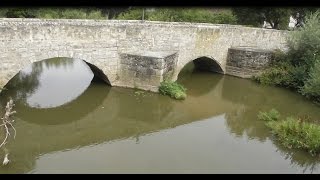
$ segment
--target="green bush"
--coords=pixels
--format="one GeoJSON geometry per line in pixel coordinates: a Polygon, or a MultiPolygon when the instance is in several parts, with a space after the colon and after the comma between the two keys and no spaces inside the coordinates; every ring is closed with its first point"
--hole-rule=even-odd
{"type": "Polygon", "coordinates": [[[35,18],[37,13],[37,9],[33,8],[8,8],[5,15],[7,16],[5,17],[12,18],[35,18]]]}
{"type": "MultiPolygon", "coordinates": [[[[213,12],[206,9],[200,8],[157,8],[153,11],[145,11],[145,15],[144,20],[156,21],[179,22],[187,22],[204,23],[227,24],[236,24],[236,18],[231,11],[213,12]]],[[[132,8],[127,11],[120,14],[117,19],[136,20],[141,20],[142,18],[143,8],[132,8]]]]}
{"type": "Polygon", "coordinates": [[[39,9],[40,13],[42,10],[43,14],[39,13],[39,18],[52,18],[71,19],[106,19],[106,18],[105,14],[104,16],[101,10],[94,8],[64,8],[60,9],[54,8],[48,8],[44,9],[43,8],[39,9]]]}
{"type": "Polygon", "coordinates": [[[176,20],[177,18],[177,14],[179,13],[173,13],[175,12],[171,9],[165,8],[159,8],[152,12],[148,12],[147,14],[148,14],[147,20],[154,21],[163,21],[172,22],[176,20]]]}
{"type": "Polygon", "coordinates": [[[268,84],[281,86],[297,90],[300,93],[309,98],[318,102],[320,102],[320,90],[319,86],[320,82],[319,78],[320,76],[320,69],[319,65],[320,57],[320,10],[314,13],[307,16],[305,26],[291,33],[287,41],[288,43],[288,48],[289,48],[287,53],[276,53],[275,58],[275,62],[263,73],[259,76],[253,78],[258,82],[264,84],[268,84]]]}
{"type": "Polygon", "coordinates": [[[104,16],[101,9],[93,8],[62,8],[54,7],[46,8],[48,7],[42,8],[1,8],[0,11],[0,17],[15,18],[34,18],[55,19],[106,19],[106,18],[105,14],[104,16]]]}
{"type": "Polygon", "coordinates": [[[0,8],[0,18],[5,18],[6,16],[7,11],[8,13],[8,9],[6,8],[0,8]]]}
{"type": "Polygon", "coordinates": [[[258,76],[253,77],[253,79],[259,83],[266,85],[269,85],[280,86],[292,89],[297,89],[301,86],[301,82],[299,77],[301,77],[300,74],[303,73],[303,68],[299,67],[295,67],[289,63],[287,62],[278,62],[277,64],[273,65],[265,70],[263,73],[258,76]]]}
{"type": "Polygon", "coordinates": [[[272,109],[268,112],[259,112],[258,117],[259,120],[262,120],[268,122],[272,121],[276,121],[279,120],[280,116],[280,114],[277,110],[273,109],[272,109]]]}
{"type": "Polygon", "coordinates": [[[88,11],[86,18],[87,19],[106,19],[107,17],[103,15],[101,10],[93,10],[89,12],[88,11]]]}
{"type": "Polygon", "coordinates": [[[309,119],[303,119],[301,118],[297,119],[289,117],[284,120],[280,120],[280,114],[277,110],[273,109],[268,112],[259,112],[258,119],[265,121],[266,126],[270,128],[277,138],[281,144],[288,148],[294,148],[306,150],[313,155],[314,155],[320,152],[320,126],[306,121],[309,119]]]}
{"type": "Polygon", "coordinates": [[[286,119],[287,120],[275,122],[277,121],[271,121],[267,123],[267,125],[277,137],[280,142],[285,146],[289,148],[294,148],[306,150],[313,155],[314,155],[320,152],[320,126],[318,125],[306,122],[303,122],[293,118],[288,118],[286,119]]]}
{"type": "Polygon", "coordinates": [[[86,19],[86,12],[79,9],[73,9],[69,8],[64,10],[61,12],[61,18],[70,19],[86,19]]]}
{"type": "Polygon", "coordinates": [[[315,99],[318,102],[320,102],[320,58],[315,64],[315,66],[311,69],[310,73],[310,77],[306,82],[304,86],[301,90],[302,94],[308,97],[309,98],[315,99]]]}
{"type": "Polygon", "coordinates": [[[142,8],[133,8],[131,9],[130,9],[124,12],[120,13],[116,19],[123,20],[142,20],[143,10],[142,8]]]}
{"type": "Polygon", "coordinates": [[[181,85],[176,82],[166,81],[162,81],[159,88],[159,92],[164,95],[167,95],[175,99],[185,99],[186,97],[186,88],[185,88],[181,85]]]}
{"type": "Polygon", "coordinates": [[[40,8],[38,11],[37,16],[38,18],[51,19],[56,19],[61,18],[61,9],[55,8],[40,8]]]}
{"type": "Polygon", "coordinates": [[[237,20],[236,16],[234,16],[231,12],[227,12],[225,13],[220,13],[214,14],[212,18],[211,23],[222,24],[237,24],[237,20]]]}

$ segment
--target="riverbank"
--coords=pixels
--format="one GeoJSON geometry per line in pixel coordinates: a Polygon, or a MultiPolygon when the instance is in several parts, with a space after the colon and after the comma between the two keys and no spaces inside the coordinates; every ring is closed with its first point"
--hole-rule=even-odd
{"type": "Polygon", "coordinates": [[[270,67],[263,72],[260,76],[254,77],[254,80],[262,84],[278,86],[287,88],[295,91],[301,94],[306,97],[312,101],[319,103],[320,101],[320,37],[320,11],[318,11],[313,14],[309,15],[306,19],[306,24],[299,31],[295,31],[289,35],[287,40],[288,48],[287,52],[276,51],[274,54],[274,60],[270,67]]]}

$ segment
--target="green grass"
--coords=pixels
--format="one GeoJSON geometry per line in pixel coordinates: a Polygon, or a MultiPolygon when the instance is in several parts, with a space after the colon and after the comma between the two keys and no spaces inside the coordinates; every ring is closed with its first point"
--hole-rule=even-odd
{"type": "Polygon", "coordinates": [[[288,148],[293,148],[300,149],[308,151],[311,155],[315,155],[320,153],[320,125],[308,122],[307,122],[300,118],[287,117],[285,120],[280,120],[280,113],[273,109],[268,112],[260,112],[258,116],[259,119],[265,121],[266,126],[270,128],[273,134],[275,134],[277,138],[281,144],[288,148]]]}
{"type": "Polygon", "coordinates": [[[159,91],[161,94],[170,96],[172,98],[176,99],[181,100],[186,98],[186,88],[185,88],[180,84],[179,84],[176,82],[166,81],[162,81],[159,88],[159,91]]]}
{"type": "Polygon", "coordinates": [[[280,118],[280,114],[277,110],[273,109],[272,109],[268,112],[259,112],[258,117],[258,119],[268,122],[271,121],[276,121],[280,118]]]}

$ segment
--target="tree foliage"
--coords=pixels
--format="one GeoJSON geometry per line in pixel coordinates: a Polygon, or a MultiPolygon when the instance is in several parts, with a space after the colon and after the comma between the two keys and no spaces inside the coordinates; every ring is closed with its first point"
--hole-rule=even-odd
{"type": "Polygon", "coordinates": [[[304,26],[306,17],[308,15],[311,13],[317,12],[316,11],[320,8],[314,7],[293,7],[291,11],[291,15],[296,21],[295,27],[297,28],[300,27],[304,26]]]}
{"type": "Polygon", "coordinates": [[[62,7],[64,8],[58,7],[46,7],[36,8],[24,7],[21,7],[17,8],[1,8],[0,11],[0,17],[13,18],[34,18],[55,19],[59,19],[57,18],[64,19],[106,19],[107,17],[103,14],[101,9],[97,8],[70,8],[62,7]]]}
{"type": "Polygon", "coordinates": [[[231,11],[227,11],[213,12],[207,9],[201,8],[155,8],[149,12],[148,9],[143,10],[143,8],[132,8],[120,14],[117,19],[136,20],[142,20],[143,14],[145,20],[156,21],[180,22],[189,22],[204,23],[227,24],[236,24],[236,18],[231,11]]]}
{"type": "Polygon", "coordinates": [[[5,15],[7,16],[5,17],[12,18],[35,18],[37,13],[37,9],[33,8],[8,8],[5,15]]]}
{"type": "Polygon", "coordinates": [[[276,29],[287,29],[288,27],[289,22],[291,13],[291,9],[289,8],[282,8],[268,7],[260,8],[262,7],[252,8],[248,8],[236,7],[238,8],[233,8],[233,14],[237,17],[238,21],[238,24],[248,25],[256,27],[260,27],[264,24],[264,20],[265,21],[270,24],[271,28],[276,29]]]}
{"type": "Polygon", "coordinates": [[[316,100],[318,102],[320,102],[320,59],[318,58],[316,62],[314,67],[312,68],[310,72],[310,76],[307,80],[301,91],[302,91],[302,93],[310,98],[312,98],[316,100]]]}
{"type": "Polygon", "coordinates": [[[263,17],[261,16],[260,9],[256,8],[236,7],[238,8],[232,8],[232,12],[237,18],[237,23],[242,25],[246,25],[256,27],[260,27],[263,25],[263,21],[264,21],[263,17]]]}
{"type": "Polygon", "coordinates": [[[306,16],[305,25],[294,31],[290,35],[287,41],[288,45],[288,52],[284,53],[280,56],[275,56],[276,60],[273,65],[260,76],[255,78],[259,82],[266,84],[271,84],[288,87],[296,90],[306,96],[316,101],[320,102],[320,11],[316,11],[316,12],[306,16]]]}

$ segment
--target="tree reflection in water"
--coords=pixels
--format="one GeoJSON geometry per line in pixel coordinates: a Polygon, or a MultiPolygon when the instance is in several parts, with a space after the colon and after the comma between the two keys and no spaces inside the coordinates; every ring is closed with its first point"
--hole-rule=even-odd
{"type": "Polygon", "coordinates": [[[250,139],[256,139],[262,142],[269,140],[274,144],[285,159],[290,159],[292,165],[302,167],[304,168],[303,172],[309,171],[312,173],[315,168],[320,164],[319,157],[314,157],[304,151],[286,148],[279,143],[262,121],[257,120],[258,111],[266,111],[275,108],[281,112],[282,117],[291,116],[308,115],[314,118],[319,117],[318,109],[315,105],[312,109],[310,106],[311,102],[309,102],[298,95],[285,89],[263,86],[257,84],[251,81],[243,80],[236,78],[229,78],[229,81],[223,81],[223,87],[222,96],[225,100],[233,102],[235,104],[239,104],[238,107],[226,113],[226,123],[230,132],[240,137],[246,136],[250,139]]]}

